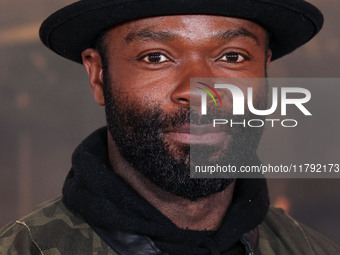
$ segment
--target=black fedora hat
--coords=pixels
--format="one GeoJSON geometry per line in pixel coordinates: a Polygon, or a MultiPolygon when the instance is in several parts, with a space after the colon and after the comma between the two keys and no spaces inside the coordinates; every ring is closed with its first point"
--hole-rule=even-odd
{"type": "Polygon", "coordinates": [[[225,16],[247,19],[257,23],[267,30],[271,34],[270,44],[273,54],[272,60],[277,59],[291,52],[308,41],[319,32],[323,24],[323,17],[320,11],[312,5],[302,0],[81,0],[62,9],[49,16],[43,23],[40,29],[40,38],[46,46],[61,56],[77,62],[82,63],[81,52],[86,49],[92,47],[96,39],[100,33],[114,26],[130,21],[149,17],[190,14],[201,14],[225,16]]]}

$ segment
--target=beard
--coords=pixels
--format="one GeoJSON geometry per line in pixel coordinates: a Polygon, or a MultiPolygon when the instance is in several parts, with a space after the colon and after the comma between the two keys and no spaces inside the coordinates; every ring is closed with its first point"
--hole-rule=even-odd
{"type": "MultiPolygon", "coordinates": [[[[229,116],[232,114],[211,109],[210,117],[201,116],[191,109],[182,107],[175,112],[167,113],[162,111],[159,104],[150,105],[151,102],[145,101],[139,103],[120,96],[118,91],[113,91],[114,85],[110,81],[108,72],[103,71],[104,85],[105,111],[108,129],[122,157],[136,170],[157,186],[170,193],[193,201],[221,191],[228,187],[235,179],[234,175],[226,178],[190,178],[190,169],[192,165],[206,164],[233,165],[237,166],[249,164],[256,156],[256,151],[262,132],[262,128],[237,127],[227,130],[229,138],[222,146],[191,145],[166,141],[165,135],[166,131],[188,124],[211,124],[213,119],[229,116]],[[206,155],[213,155],[207,159],[206,155]]],[[[248,118],[252,117],[248,114],[248,118]]]]}

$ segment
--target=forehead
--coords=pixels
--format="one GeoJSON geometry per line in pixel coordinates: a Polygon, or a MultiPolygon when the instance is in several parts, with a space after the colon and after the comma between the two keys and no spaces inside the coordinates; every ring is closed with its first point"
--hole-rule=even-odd
{"type": "Polygon", "coordinates": [[[229,17],[208,15],[175,15],[173,16],[167,16],[148,18],[132,21],[115,27],[109,30],[107,34],[112,40],[116,40],[119,38],[125,38],[127,41],[143,31],[158,31],[171,32],[172,35],[176,35],[183,38],[184,37],[193,40],[203,40],[214,36],[218,33],[222,33],[226,31],[243,31],[256,37],[256,40],[261,41],[266,39],[266,31],[259,25],[251,21],[243,19],[229,17]]]}

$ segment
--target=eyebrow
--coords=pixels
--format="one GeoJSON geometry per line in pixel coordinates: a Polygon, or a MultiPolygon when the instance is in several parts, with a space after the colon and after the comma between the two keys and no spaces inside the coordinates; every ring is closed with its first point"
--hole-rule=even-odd
{"type": "Polygon", "coordinates": [[[149,40],[160,41],[170,41],[174,39],[177,37],[176,34],[168,31],[155,31],[148,29],[144,29],[136,32],[131,32],[125,37],[125,41],[127,44],[132,42],[135,41],[145,41],[149,40]]]}
{"type": "MultiPolygon", "coordinates": [[[[154,31],[150,29],[147,28],[142,30],[128,33],[128,34],[125,38],[125,42],[128,44],[134,41],[147,41],[151,40],[156,41],[169,41],[174,40],[174,39],[179,37],[177,33],[172,32],[168,31],[154,31]]],[[[252,33],[248,30],[242,27],[240,28],[233,29],[214,32],[211,38],[213,39],[224,40],[228,40],[240,37],[247,37],[251,38],[255,40],[258,45],[259,43],[258,38],[252,33]]]]}
{"type": "Polygon", "coordinates": [[[242,27],[241,28],[233,29],[232,30],[220,31],[215,34],[214,37],[221,39],[226,39],[228,40],[233,39],[239,37],[247,37],[251,38],[255,40],[258,45],[259,43],[259,41],[256,35],[252,33],[248,30],[242,27]]]}

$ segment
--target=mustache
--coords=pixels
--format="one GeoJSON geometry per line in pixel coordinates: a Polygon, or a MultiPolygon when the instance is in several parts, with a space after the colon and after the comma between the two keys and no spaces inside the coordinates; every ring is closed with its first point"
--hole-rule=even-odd
{"type": "MultiPolygon", "coordinates": [[[[178,128],[184,125],[208,125],[212,124],[214,119],[228,119],[233,117],[232,112],[218,109],[214,108],[209,109],[209,113],[207,115],[203,115],[198,111],[191,108],[184,108],[175,112],[164,114],[160,112],[157,112],[155,118],[159,124],[159,127],[163,130],[171,128],[178,128]]],[[[235,118],[237,116],[234,116],[234,120],[235,118]]]]}

